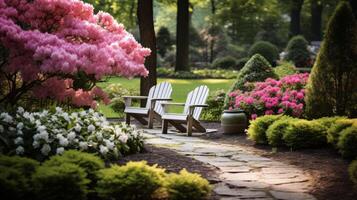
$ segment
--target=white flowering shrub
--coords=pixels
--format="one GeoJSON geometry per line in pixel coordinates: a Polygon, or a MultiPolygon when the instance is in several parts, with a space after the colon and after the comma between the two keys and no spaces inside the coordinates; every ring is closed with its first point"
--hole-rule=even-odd
{"type": "Polygon", "coordinates": [[[112,125],[99,113],[91,109],[86,111],[67,113],[58,107],[52,111],[44,110],[41,112],[27,112],[20,106],[15,114],[3,113],[0,114],[0,135],[3,142],[1,145],[7,147],[1,147],[9,152],[13,152],[19,155],[25,155],[39,159],[43,159],[54,154],[61,154],[68,149],[75,149],[94,153],[98,153],[102,158],[109,159],[117,158],[122,155],[142,151],[144,139],[141,133],[133,127],[123,123],[112,125]]]}

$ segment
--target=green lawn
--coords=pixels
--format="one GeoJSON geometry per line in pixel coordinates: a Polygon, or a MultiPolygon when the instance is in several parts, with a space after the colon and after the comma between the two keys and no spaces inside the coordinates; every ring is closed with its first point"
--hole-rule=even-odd
{"type": "MultiPolygon", "coordinates": [[[[187,93],[196,87],[202,85],[207,85],[211,92],[221,89],[228,90],[233,83],[234,80],[220,79],[180,79],[158,78],[158,82],[168,81],[172,84],[173,90],[172,97],[174,102],[185,102],[187,93]]],[[[103,89],[110,84],[119,83],[128,88],[139,89],[140,83],[140,79],[137,78],[129,80],[124,78],[117,77],[113,77],[104,82],[99,84],[103,89]]],[[[117,117],[118,115],[112,111],[110,107],[101,104],[99,107],[99,111],[107,117],[117,117]]],[[[175,109],[174,112],[179,112],[179,109],[175,109]]]]}

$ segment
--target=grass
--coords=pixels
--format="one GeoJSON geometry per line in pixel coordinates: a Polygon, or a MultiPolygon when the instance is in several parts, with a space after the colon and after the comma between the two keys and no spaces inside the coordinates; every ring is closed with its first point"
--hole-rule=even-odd
{"type": "MultiPolygon", "coordinates": [[[[184,103],[186,99],[188,92],[201,85],[207,85],[211,92],[222,89],[228,90],[233,83],[234,79],[177,79],[163,78],[158,79],[159,84],[161,82],[167,81],[171,83],[173,88],[172,97],[174,102],[184,103]]],[[[99,86],[105,89],[109,84],[120,83],[125,87],[139,90],[140,84],[140,79],[137,78],[129,80],[124,78],[117,77],[113,77],[108,79],[104,82],[99,83],[99,86]]],[[[110,107],[100,104],[99,111],[107,117],[118,117],[118,114],[113,111],[110,107]]],[[[172,111],[176,112],[180,112],[180,108],[177,108],[172,111]]]]}

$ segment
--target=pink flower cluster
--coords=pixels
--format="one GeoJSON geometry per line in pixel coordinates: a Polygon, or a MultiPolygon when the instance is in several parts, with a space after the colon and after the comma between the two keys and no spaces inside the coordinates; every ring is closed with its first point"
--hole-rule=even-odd
{"type": "Polygon", "coordinates": [[[133,36],[124,29],[123,25],[116,22],[112,16],[107,13],[101,12],[94,14],[92,5],[76,0],[0,0],[0,43],[8,49],[10,54],[4,73],[19,73],[24,82],[30,82],[36,80],[42,80],[48,77],[53,77],[43,83],[41,89],[37,93],[41,98],[54,92],[71,98],[76,105],[94,105],[89,99],[99,93],[103,96],[102,92],[94,87],[92,91],[73,90],[68,82],[77,72],[83,72],[87,75],[95,77],[96,81],[107,75],[118,75],[129,77],[138,75],[147,76],[148,72],[144,65],[145,57],[150,54],[150,49],[144,48],[135,40],[133,36]],[[47,86],[52,92],[45,91],[47,86]]]}
{"type": "Polygon", "coordinates": [[[280,114],[284,114],[291,115],[297,117],[302,115],[305,103],[304,102],[305,91],[304,88],[307,82],[309,74],[306,73],[302,74],[296,74],[287,76],[279,80],[269,78],[264,82],[259,82],[255,83],[253,91],[243,92],[238,90],[233,92],[229,94],[231,100],[230,103],[230,109],[237,108],[243,110],[250,115],[250,118],[254,119],[258,116],[265,115],[280,114]]]}

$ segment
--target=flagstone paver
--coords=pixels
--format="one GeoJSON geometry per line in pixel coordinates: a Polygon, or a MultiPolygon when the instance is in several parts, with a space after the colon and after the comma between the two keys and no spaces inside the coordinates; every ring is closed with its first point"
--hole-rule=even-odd
{"type": "Polygon", "coordinates": [[[316,200],[313,196],[309,194],[310,186],[310,176],[306,174],[301,170],[291,165],[286,164],[264,157],[255,154],[238,145],[231,145],[218,143],[198,138],[181,135],[169,131],[169,134],[162,135],[160,130],[152,129],[144,129],[144,134],[147,139],[146,143],[174,150],[179,153],[193,158],[202,162],[216,167],[219,172],[218,180],[214,179],[214,192],[221,197],[220,200],[243,199],[270,200],[316,200]]]}

